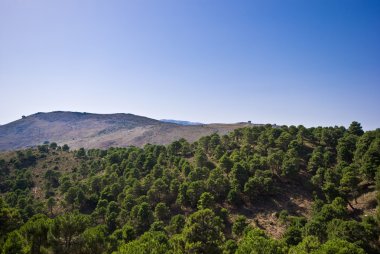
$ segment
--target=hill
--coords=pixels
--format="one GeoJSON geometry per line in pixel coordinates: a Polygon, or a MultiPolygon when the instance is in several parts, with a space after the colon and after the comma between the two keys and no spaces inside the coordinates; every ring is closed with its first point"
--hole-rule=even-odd
{"type": "Polygon", "coordinates": [[[72,253],[76,254],[177,253],[273,253],[284,254],[307,253],[379,253],[380,197],[380,130],[363,132],[359,123],[353,122],[349,128],[339,127],[310,128],[289,126],[275,127],[268,125],[236,129],[227,135],[211,134],[191,143],[183,139],[173,142],[168,145],[147,145],[143,147],[71,150],[53,143],[27,149],[0,153],[0,253],[72,253]]]}
{"type": "Polygon", "coordinates": [[[53,142],[60,144],[67,144],[73,148],[104,148],[115,147],[142,146],[148,143],[155,144],[168,144],[183,137],[192,142],[203,136],[215,133],[225,134],[237,128],[243,127],[246,124],[218,124],[196,125],[181,125],[173,123],[165,122],[131,114],[98,114],[56,111],[48,113],[37,113],[7,124],[0,126],[0,151],[17,149],[31,147],[39,145],[46,141],[53,142]]]}
{"type": "Polygon", "coordinates": [[[193,122],[180,120],[166,119],[161,119],[160,121],[164,122],[173,123],[180,125],[203,125],[203,123],[197,122],[193,122]]]}

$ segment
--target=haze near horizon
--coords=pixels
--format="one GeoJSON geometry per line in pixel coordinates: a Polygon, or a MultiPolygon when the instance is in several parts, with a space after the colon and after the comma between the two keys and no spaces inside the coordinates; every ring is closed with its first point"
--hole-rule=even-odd
{"type": "Polygon", "coordinates": [[[322,125],[347,125],[355,120],[360,122],[366,130],[380,127],[380,119],[377,115],[380,107],[380,1],[374,1],[196,1],[53,1],[18,1],[0,0],[0,84],[2,95],[0,102],[0,124],[5,124],[31,114],[58,110],[97,113],[129,113],[159,119],[174,119],[205,123],[251,121],[255,123],[302,124],[308,127],[322,125]]]}

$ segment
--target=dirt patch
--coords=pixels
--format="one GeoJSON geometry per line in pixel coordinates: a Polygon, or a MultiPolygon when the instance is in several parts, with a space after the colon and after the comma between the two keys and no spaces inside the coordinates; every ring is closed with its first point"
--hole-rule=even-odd
{"type": "Polygon", "coordinates": [[[360,196],[355,200],[351,200],[351,202],[352,206],[356,209],[355,210],[354,212],[350,206],[348,206],[349,211],[350,211],[362,216],[375,216],[376,214],[377,200],[376,198],[378,193],[377,191],[370,191],[372,192],[365,193],[360,196]]]}
{"type": "Polygon", "coordinates": [[[287,183],[279,182],[277,186],[281,191],[274,195],[259,199],[249,204],[242,208],[236,209],[231,208],[231,217],[233,221],[238,215],[245,215],[252,226],[258,227],[266,231],[267,234],[277,239],[281,238],[286,228],[286,227],[278,218],[278,214],[283,210],[287,210],[290,215],[299,216],[310,218],[311,214],[312,200],[312,195],[311,191],[304,187],[302,183],[308,182],[306,178],[304,180],[302,176],[300,178],[287,183]]]}

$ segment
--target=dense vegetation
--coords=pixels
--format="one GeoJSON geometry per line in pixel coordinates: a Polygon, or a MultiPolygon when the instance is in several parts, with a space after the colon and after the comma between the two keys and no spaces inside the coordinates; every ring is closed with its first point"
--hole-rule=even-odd
{"type": "Polygon", "coordinates": [[[192,144],[182,139],[167,146],[147,145],[143,148],[119,148],[70,151],[67,145],[60,147],[55,143],[45,144],[36,148],[0,154],[0,253],[147,253],[350,253],[378,253],[380,212],[378,208],[380,183],[380,130],[363,132],[359,123],[353,122],[350,127],[306,128],[302,126],[263,126],[238,129],[223,137],[216,134],[205,137],[192,144]],[[257,217],[268,214],[266,210],[275,211],[272,226],[284,229],[280,235],[273,234],[257,217]],[[310,202],[311,206],[302,208],[299,203],[292,203],[294,193],[310,202]]]}

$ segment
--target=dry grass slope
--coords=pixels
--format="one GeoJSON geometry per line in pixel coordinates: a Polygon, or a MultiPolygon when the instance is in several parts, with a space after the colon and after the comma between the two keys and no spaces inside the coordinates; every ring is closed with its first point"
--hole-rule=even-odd
{"type": "Polygon", "coordinates": [[[67,144],[74,149],[82,147],[87,148],[101,148],[135,146],[142,146],[148,143],[155,144],[167,144],[179,139],[184,138],[191,142],[196,140],[203,136],[214,133],[225,134],[237,128],[247,125],[243,123],[237,124],[212,124],[204,125],[186,126],[163,122],[149,118],[128,114],[96,114],[73,112],[66,112],[58,111],[47,113],[38,113],[7,124],[0,126],[0,151],[12,150],[36,146],[41,144],[46,141],[55,142],[59,144],[67,144]]]}

